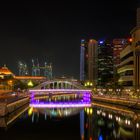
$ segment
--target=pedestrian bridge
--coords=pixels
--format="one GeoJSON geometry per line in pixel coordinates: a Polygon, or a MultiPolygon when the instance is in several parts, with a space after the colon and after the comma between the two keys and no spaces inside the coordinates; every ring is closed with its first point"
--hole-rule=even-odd
{"type": "Polygon", "coordinates": [[[83,86],[76,80],[71,80],[67,79],[69,80],[53,80],[47,81],[43,83],[42,83],[34,88],[35,89],[85,89],[84,86],[83,86]]]}
{"type": "Polygon", "coordinates": [[[89,90],[85,89],[85,87],[81,85],[78,81],[74,80],[49,80],[51,81],[47,81],[43,83],[42,83],[34,88],[29,90],[31,92],[29,93],[38,94],[45,94],[50,93],[54,94],[73,93],[87,93],[91,94],[91,90],[89,90]]]}

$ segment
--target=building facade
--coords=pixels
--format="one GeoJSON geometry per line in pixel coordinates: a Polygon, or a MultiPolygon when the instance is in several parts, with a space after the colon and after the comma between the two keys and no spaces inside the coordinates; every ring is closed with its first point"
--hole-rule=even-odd
{"type": "Polygon", "coordinates": [[[119,81],[119,85],[125,88],[127,88],[132,89],[134,85],[134,57],[133,50],[131,44],[129,44],[121,51],[120,56],[120,61],[121,61],[119,65],[118,64],[118,69],[117,71],[119,75],[119,78],[120,76],[118,83],[119,81]]]}
{"type": "Polygon", "coordinates": [[[114,68],[118,68],[117,67],[120,63],[120,53],[126,45],[127,44],[127,40],[125,39],[113,39],[113,58],[114,68]]]}
{"type": "Polygon", "coordinates": [[[134,82],[135,88],[138,92],[140,89],[140,8],[138,8],[137,11],[137,24],[135,28],[131,31],[132,39],[132,46],[134,54],[134,80],[135,78],[134,82]]]}

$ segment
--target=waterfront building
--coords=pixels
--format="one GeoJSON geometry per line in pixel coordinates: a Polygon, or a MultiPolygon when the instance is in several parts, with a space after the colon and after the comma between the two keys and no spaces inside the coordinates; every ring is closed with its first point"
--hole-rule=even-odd
{"type": "Polygon", "coordinates": [[[8,68],[8,66],[7,68],[5,64],[4,66],[0,68],[0,79],[6,79],[8,77],[14,77],[14,75],[8,68]]]}
{"type": "Polygon", "coordinates": [[[132,47],[134,55],[134,80],[135,78],[134,82],[135,88],[138,92],[140,89],[140,8],[138,8],[137,11],[137,24],[135,28],[131,31],[132,39],[132,47]]]}
{"type": "Polygon", "coordinates": [[[127,45],[126,46],[120,53],[120,61],[121,61],[119,65],[118,66],[117,73],[118,73],[120,78],[119,79],[118,81],[119,85],[123,86],[123,87],[128,89],[132,89],[134,85],[134,61],[133,50],[131,46],[131,43],[127,45]]]}
{"type": "Polygon", "coordinates": [[[13,81],[14,75],[8,68],[8,66],[7,68],[5,64],[4,66],[0,68],[0,89],[11,89],[12,85],[13,85],[13,81]]]}

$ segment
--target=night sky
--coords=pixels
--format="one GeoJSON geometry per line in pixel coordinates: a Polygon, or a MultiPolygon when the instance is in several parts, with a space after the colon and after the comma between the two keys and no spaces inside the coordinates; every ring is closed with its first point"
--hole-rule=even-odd
{"type": "Polygon", "coordinates": [[[46,0],[46,2],[36,1],[22,1],[22,3],[9,3],[1,4],[0,9],[0,66],[3,66],[5,64],[16,74],[18,74],[18,61],[20,60],[26,62],[30,68],[32,64],[31,61],[33,59],[38,59],[40,61],[40,65],[43,65],[43,61],[47,61],[48,63],[52,62],[53,68],[53,75],[56,76],[63,76],[61,75],[74,76],[75,78],[79,78],[80,52],[80,40],[83,38],[90,39],[88,38],[101,39],[126,38],[130,36],[129,33],[136,23],[136,8],[138,5],[138,1],[134,0],[94,0],[90,1],[86,0],[75,3],[71,1],[70,2],[66,0],[65,1],[53,0],[50,1],[46,0]]]}

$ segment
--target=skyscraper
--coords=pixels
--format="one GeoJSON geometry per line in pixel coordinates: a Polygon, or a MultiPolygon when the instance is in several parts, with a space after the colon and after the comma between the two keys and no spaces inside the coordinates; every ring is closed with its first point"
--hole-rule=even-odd
{"type": "Polygon", "coordinates": [[[88,43],[88,80],[92,82],[96,85],[97,81],[97,41],[93,39],[90,39],[88,43]]]}
{"type": "Polygon", "coordinates": [[[113,47],[111,43],[107,41],[99,41],[98,46],[98,86],[102,87],[106,87],[109,83],[110,85],[113,79],[113,47]]]}
{"type": "Polygon", "coordinates": [[[80,53],[80,80],[82,81],[86,80],[87,68],[86,69],[87,57],[87,44],[85,40],[83,39],[81,40],[80,53]]]}
{"type": "Polygon", "coordinates": [[[97,41],[93,39],[91,39],[88,41],[87,42],[83,39],[81,40],[80,53],[80,80],[83,81],[89,81],[94,83],[94,85],[96,85],[97,77],[97,41]]]}

